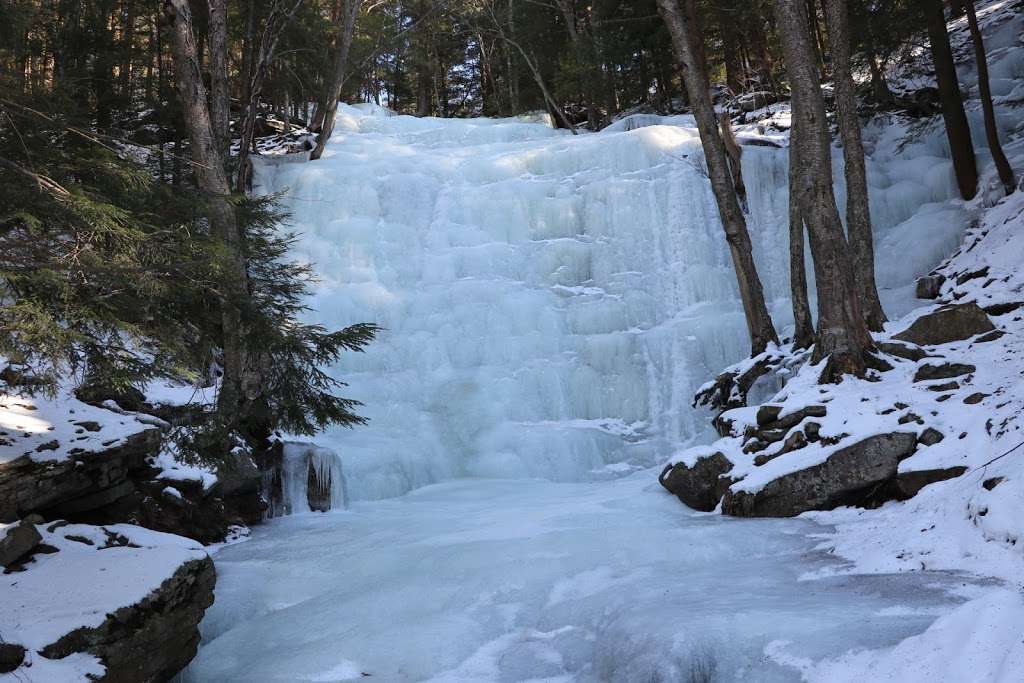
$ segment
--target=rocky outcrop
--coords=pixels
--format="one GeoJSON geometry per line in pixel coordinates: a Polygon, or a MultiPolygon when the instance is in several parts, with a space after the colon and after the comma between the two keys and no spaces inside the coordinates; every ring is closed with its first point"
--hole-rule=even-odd
{"type": "Polygon", "coordinates": [[[658,479],[662,486],[675,495],[685,504],[694,509],[707,512],[713,511],[732,482],[728,477],[722,477],[732,469],[733,465],[722,453],[714,453],[713,455],[700,457],[691,468],[681,462],[666,466],[658,479]]]}
{"type": "Polygon", "coordinates": [[[121,608],[110,614],[99,627],[76,629],[40,651],[44,657],[59,659],[76,652],[88,652],[99,657],[108,670],[101,680],[111,683],[133,683],[141,681],[167,681],[186,666],[196,654],[200,638],[198,626],[206,610],[214,601],[213,591],[216,578],[213,562],[207,557],[185,563],[169,578],[139,603],[121,608]]]}
{"type": "Polygon", "coordinates": [[[918,318],[909,328],[898,334],[894,335],[894,339],[905,341],[922,346],[936,345],[968,339],[976,335],[987,333],[996,329],[986,314],[976,303],[948,305],[918,318]]]}
{"type": "Polygon", "coordinates": [[[871,436],[835,452],[822,463],[780,476],[754,492],[727,490],[722,501],[723,512],[732,515],[750,517],[791,517],[810,510],[827,510],[843,505],[860,504],[875,493],[875,489],[895,480],[899,462],[913,453],[917,445],[917,434],[912,432],[895,432],[871,436]]]}
{"type": "Polygon", "coordinates": [[[942,379],[948,379],[958,377],[975,372],[977,368],[973,365],[958,363],[942,363],[938,364],[925,364],[920,366],[916,372],[913,379],[914,382],[930,381],[942,379]]]}
{"type": "Polygon", "coordinates": [[[102,507],[110,504],[136,490],[129,473],[147,468],[147,459],[156,453],[160,440],[159,430],[154,428],[141,431],[126,438],[123,443],[102,451],[75,453],[71,451],[65,460],[35,460],[28,454],[6,462],[0,462],[0,521],[12,521],[30,513],[40,513],[46,518],[65,517],[102,507]]]}
{"type": "Polygon", "coordinates": [[[946,278],[942,275],[929,275],[918,278],[916,282],[916,297],[920,299],[934,299],[938,298],[941,292],[941,288],[946,278]]]}

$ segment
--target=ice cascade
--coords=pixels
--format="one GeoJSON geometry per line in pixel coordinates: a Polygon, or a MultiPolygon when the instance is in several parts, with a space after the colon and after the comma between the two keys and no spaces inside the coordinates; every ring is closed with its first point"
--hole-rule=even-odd
{"type": "MultiPolygon", "coordinates": [[[[617,475],[658,462],[679,445],[707,437],[708,418],[689,407],[693,391],[717,370],[750,352],[733,272],[703,162],[699,139],[688,116],[621,126],[600,133],[575,136],[523,119],[449,120],[395,116],[379,108],[342,106],[325,157],[312,163],[260,162],[255,181],[262,192],[280,192],[297,236],[296,255],[311,263],[320,279],[310,303],[310,319],[332,328],[369,320],[385,328],[365,354],[349,354],[330,372],[350,384],[345,395],[365,402],[366,427],[329,430],[316,441],[344,456],[349,491],[353,500],[386,498],[451,477],[538,478],[570,482],[617,475]]],[[[880,285],[891,310],[914,282],[956,245],[964,222],[948,201],[955,188],[942,141],[933,135],[899,148],[891,126],[866,131],[880,285]]],[[[746,145],[742,159],[750,206],[750,231],[769,308],[781,332],[789,324],[786,150],[746,145]]],[[[289,478],[294,509],[301,509],[302,472],[289,478]]],[[[835,176],[843,178],[839,153],[835,176]]]]}

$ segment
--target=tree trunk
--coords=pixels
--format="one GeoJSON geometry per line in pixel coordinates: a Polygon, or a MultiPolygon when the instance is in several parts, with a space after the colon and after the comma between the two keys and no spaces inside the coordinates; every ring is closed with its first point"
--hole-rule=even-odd
{"type": "Polygon", "coordinates": [[[742,174],[742,150],[736,139],[732,128],[730,114],[726,111],[721,111],[719,115],[719,131],[729,159],[729,167],[738,201],[744,214],[748,213],[746,189],[742,174]]]}
{"type": "Polygon", "coordinates": [[[193,169],[197,185],[206,198],[211,231],[221,242],[226,250],[230,275],[221,293],[223,360],[223,377],[218,399],[218,415],[225,425],[236,426],[245,415],[248,407],[262,395],[263,377],[256,356],[247,349],[242,308],[249,298],[245,257],[235,209],[230,199],[230,186],[213,129],[194,38],[191,12],[187,0],[164,0],[164,11],[171,28],[176,85],[181,99],[189,135],[193,169]]]}
{"type": "Polygon", "coordinates": [[[331,81],[328,85],[317,107],[318,117],[320,117],[319,132],[316,145],[310,156],[311,160],[319,159],[332,132],[339,99],[345,80],[356,20],[363,0],[345,0],[341,10],[340,22],[335,42],[335,56],[331,81]]]}
{"type": "Polygon", "coordinates": [[[973,0],[961,0],[962,6],[966,11],[976,60],[980,98],[982,103],[987,142],[1001,181],[1008,196],[1016,190],[1016,182],[1012,168],[1004,152],[1000,141],[990,86],[986,54],[982,35],[979,28],[976,12],[973,0]]]}
{"type": "Polygon", "coordinates": [[[850,42],[846,0],[822,0],[831,49],[833,77],[839,130],[843,146],[844,170],[847,189],[846,226],[862,314],[870,330],[881,331],[886,320],[877,290],[875,274],[873,239],[864,151],[851,65],[850,42]]]}
{"type": "Polygon", "coordinates": [[[975,155],[969,125],[963,106],[960,88],[947,32],[942,0],[921,0],[928,31],[931,53],[935,69],[943,112],[943,116],[958,186],[963,199],[970,200],[977,194],[978,174],[975,155]]]}
{"type": "Polygon", "coordinates": [[[227,0],[208,0],[209,14],[209,36],[211,83],[211,111],[213,129],[221,156],[225,156],[230,146],[230,99],[228,69],[227,0]]]}
{"type": "Polygon", "coordinates": [[[818,325],[812,362],[828,359],[820,381],[839,381],[844,374],[864,376],[873,342],[861,312],[853,270],[833,190],[831,163],[831,144],[822,92],[819,84],[814,45],[804,0],[775,0],[776,16],[792,93],[793,126],[797,136],[791,138],[791,146],[795,153],[791,188],[807,228],[814,264],[818,303],[818,325]]]}
{"type": "Polygon", "coordinates": [[[701,30],[697,22],[695,0],[658,0],[659,9],[668,27],[681,69],[695,119],[697,123],[710,178],[735,270],[751,342],[751,354],[755,355],[765,350],[769,343],[777,343],[778,339],[764,300],[763,291],[752,253],[752,247],[743,213],[738,200],[729,167],[729,159],[725,144],[720,135],[711,98],[701,30]]]}
{"type": "MultiPolygon", "coordinates": [[[[789,164],[789,243],[790,265],[790,287],[795,330],[793,341],[794,349],[802,349],[810,347],[814,342],[814,329],[811,317],[806,278],[804,237],[804,223],[797,196],[798,175],[801,164],[797,148],[791,146],[789,164]]],[[[791,139],[798,135],[794,127],[790,129],[791,139]]]]}

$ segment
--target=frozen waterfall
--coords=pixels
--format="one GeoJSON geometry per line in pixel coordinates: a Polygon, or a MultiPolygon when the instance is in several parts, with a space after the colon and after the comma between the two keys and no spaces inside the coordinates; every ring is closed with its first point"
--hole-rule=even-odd
{"type": "MultiPolygon", "coordinates": [[[[689,408],[693,390],[721,367],[745,355],[748,345],[731,266],[710,188],[703,174],[699,140],[686,117],[641,120],[597,134],[574,136],[528,120],[448,120],[411,118],[366,105],[341,108],[327,155],[316,163],[268,163],[258,166],[257,184],[263,192],[281,192],[299,238],[298,257],[311,261],[320,278],[309,316],[331,328],[368,320],[387,328],[365,354],[349,354],[333,372],[351,384],[347,394],[363,401],[370,425],[356,430],[335,429],[317,438],[344,458],[350,495],[356,500],[389,497],[450,477],[535,477],[574,482],[657,462],[678,445],[707,436],[707,417],[689,408]]],[[[916,275],[928,271],[957,241],[961,228],[954,209],[943,203],[954,189],[940,139],[927,136],[899,154],[891,127],[868,132],[874,213],[879,235],[879,277],[884,297],[896,303],[916,275]],[[929,231],[929,249],[903,249],[920,231],[929,231]]],[[[750,198],[750,229],[771,313],[782,330],[789,320],[785,150],[749,146],[744,149],[744,170],[750,198]]]]}

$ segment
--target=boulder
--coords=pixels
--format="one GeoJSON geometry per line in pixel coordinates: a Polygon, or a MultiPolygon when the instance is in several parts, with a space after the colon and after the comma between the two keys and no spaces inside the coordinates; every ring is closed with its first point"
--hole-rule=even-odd
{"type": "Polygon", "coordinates": [[[216,492],[223,496],[231,496],[252,493],[258,493],[261,484],[262,474],[251,457],[244,453],[234,457],[227,458],[217,471],[217,477],[216,492]]]}
{"type": "Polygon", "coordinates": [[[729,489],[722,500],[723,512],[730,515],[749,517],[791,517],[810,510],[827,510],[843,505],[859,504],[873,494],[875,489],[893,480],[896,476],[899,462],[912,454],[917,446],[917,435],[913,432],[893,432],[874,435],[836,451],[822,463],[778,477],[756,492],[736,491],[729,489]]]}
{"type": "Polygon", "coordinates": [[[898,357],[913,361],[918,361],[924,359],[928,354],[923,350],[918,347],[903,344],[888,342],[880,342],[875,345],[879,351],[889,355],[898,357]]]}
{"type": "Polygon", "coordinates": [[[994,326],[984,311],[975,303],[949,305],[920,317],[907,329],[892,338],[923,346],[942,344],[966,339],[995,330],[994,326]]]}
{"type": "Polygon", "coordinates": [[[0,643],[0,674],[9,673],[18,668],[24,660],[25,652],[25,648],[20,645],[7,643],[0,643]]]}
{"type": "Polygon", "coordinates": [[[945,280],[945,277],[941,275],[931,275],[918,278],[916,282],[916,297],[919,299],[925,299],[930,300],[938,298],[941,291],[941,287],[945,280]]]}
{"type": "Polygon", "coordinates": [[[43,539],[33,524],[23,521],[7,528],[6,533],[0,541],[0,566],[6,567],[13,566],[18,560],[31,552],[43,539]]]}
{"type": "Polygon", "coordinates": [[[59,659],[77,652],[87,652],[100,658],[107,669],[102,681],[114,683],[170,680],[190,662],[197,652],[200,637],[198,626],[206,610],[214,601],[213,589],[216,579],[214,566],[209,557],[185,562],[174,574],[138,603],[115,610],[97,627],[76,629],[43,648],[40,653],[45,657],[59,659]]]}
{"type": "Polygon", "coordinates": [[[961,466],[956,467],[905,472],[899,473],[897,477],[897,485],[901,494],[907,498],[913,497],[924,487],[934,483],[958,477],[967,471],[967,467],[961,466]]]}
{"type": "Polygon", "coordinates": [[[659,477],[661,485],[675,495],[687,506],[700,511],[709,512],[714,511],[732,480],[722,477],[732,469],[733,465],[721,452],[698,459],[691,468],[682,463],[676,463],[665,468],[659,477]]]}
{"type": "Polygon", "coordinates": [[[926,446],[932,446],[944,440],[944,435],[938,430],[931,427],[924,429],[918,438],[919,443],[926,446]]]}
{"type": "Polygon", "coordinates": [[[942,364],[926,364],[919,367],[914,376],[913,381],[918,382],[953,378],[975,372],[977,368],[973,365],[958,363],[944,363],[942,364]]]}

